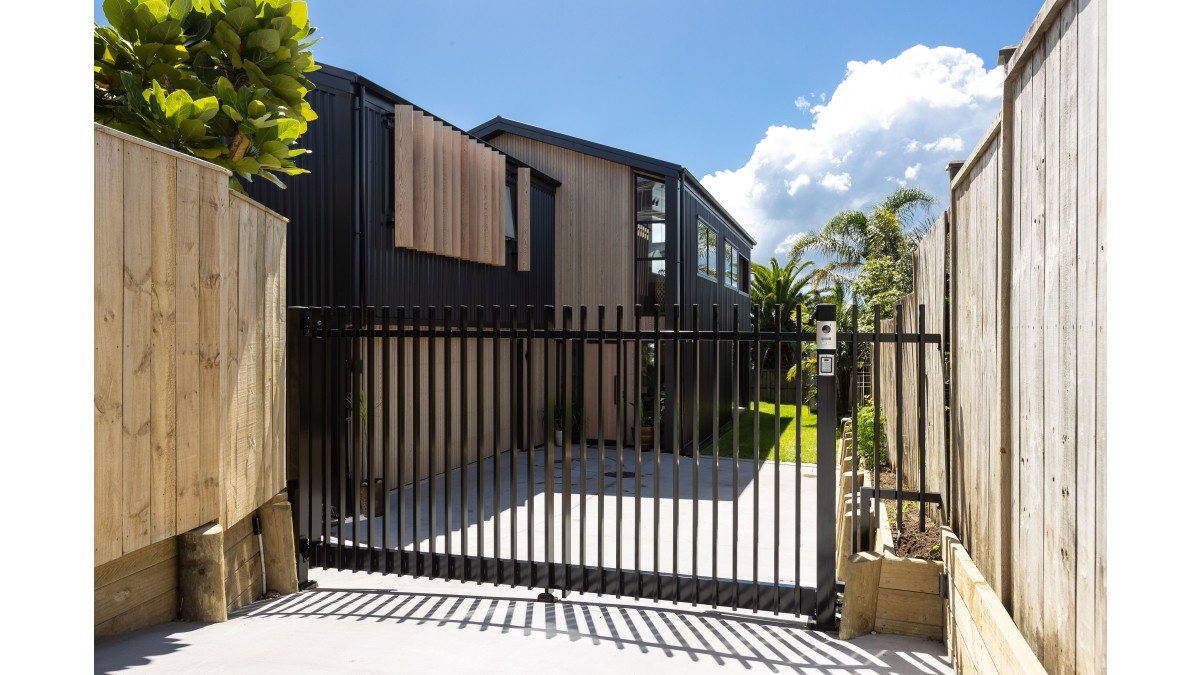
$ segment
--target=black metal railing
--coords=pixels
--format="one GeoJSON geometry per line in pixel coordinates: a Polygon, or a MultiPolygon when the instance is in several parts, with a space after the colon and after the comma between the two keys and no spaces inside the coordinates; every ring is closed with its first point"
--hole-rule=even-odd
{"type": "MultiPolygon", "coordinates": [[[[835,418],[818,444],[817,468],[803,464],[805,377],[795,389],[795,462],[782,462],[786,421],[778,404],[765,413],[759,402],[758,361],[764,347],[788,344],[798,358],[816,338],[811,328],[763,331],[757,319],[732,311],[649,307],[577,308],[290,308],[288,316],[289,465],[303,580],[310,566],[521,586],[547,591],[578,591],[805,615],[826,628],[834,623],[836,553],[830,545],[803,545],[804,540],[833,541],[837,505],[813,485],[834,485],[840,471],[833,459],[835,418]],[[743,449],[743,418],[749,414],[751,448],[743,449]]],[[[858,333],[856,312],[852,331],[837,337],[858,344],[936,342],[936,335],[873,332],[858,333]]],[[[837,415],[836,401],[817,401],[818,415],[837,415]]],[[[779,402],[783,365],[776,357],[773,382],[779,402]]]]}

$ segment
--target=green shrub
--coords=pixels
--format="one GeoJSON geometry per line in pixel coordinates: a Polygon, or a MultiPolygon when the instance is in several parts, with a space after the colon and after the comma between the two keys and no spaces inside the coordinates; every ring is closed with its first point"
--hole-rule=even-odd
{"type": "Polygon", "coordinates": [[[163,146],[216,163],[234,172],[233,187],[243,189],[239,180],[259,176],[283,188],[277,174],[306,174],[291,159],[307,152],[295,145],[316,115],[304,98],[315,86],[302,74],[318,69],[309,48],[314,42],[305,2],[278,0],[104,0],[102,9],[111,26],[94,28],[94,121],[163,146]]]}
{"type": "MultiPolygon", "coordinates": [[[[858,454],[863,465],[868,468],[874,467],[876,459],[875,454],[875,440],[876,436],[875,417],[875,406],[869,402],[860,408],[857,417],[858,445],[858,454]]],[[[879,444],[879,459],[881,466],[887,464],[887,449],[886,416],[880,411],[879,444]]]]}

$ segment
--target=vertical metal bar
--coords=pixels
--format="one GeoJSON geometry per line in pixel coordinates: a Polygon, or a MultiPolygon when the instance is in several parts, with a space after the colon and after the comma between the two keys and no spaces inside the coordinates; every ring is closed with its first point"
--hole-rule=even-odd
{"type": "Polygon", "coordinates": [[[873,421],[873,478],[875,517],[875,527],[878,527],[882,517],[882,507],[879,495],[880,487],[880,463],[879,459],[880,445],[880,392],[881,326],[880,309],[878,305],[873,305],[873,324],[872,399],[874,420],[873,421]]]}
{"type": "Polygon", "coordinates": [[[479,568],[473,571],[477,584],[482,584],[484,580],[484,569],[486,557],[485,541],[486,523],[486,510],[484,462],[484,387],[484,344],[483,331],[485,324],[485,310],[483,306],[475,305],[475,331],[473,340],[475,348],[476,365],[475,382],[476,405],[475,412],[476,448],[476,485],[475,500],[476,522],[476,558],[479,568]]]}
{"type": "Polygon", "coordinates": [[[381,383],[382,393],[382,450],[383,506],[381,535],[384,561],[386,566],[386,555],[390,520],[391,468],[392,427],[391,412],[391,398],[390,394],[392,367],[390,351],[393,337],[391,327],[391,307],[384,306],[381,322],[384,329],[382,341],[382,379],[381,383]]]}
{"type": "Polygon", "coordinates": [[[805,380],[803,369],[802,313],[798,307],[796,311],[794,356],[796,401],[796,429],[795,486],[794,531],[794,599],[795,614],[798,618],[801,614],[801,602],[800,587],[802,517],[803,513],[802,502],[803,489],[802,472],[803,425],[804,408],[805,380]]]}
{"type": "Polygon", "coordinates": [[[426,459],[427,463],[427,529],[430,557],[430,566],[427,574],[431,580],[438,574],[438,568],[436,537],[436,481],[437,423],[436,415],[437,403],[435,394],[438,377],[436,370],[436,356],[437,350],[436,337],[437,309],[430,305],[427,309],[429,321],[429,331],[427,359],[428,390],[424,395],[429,397],[428,416],[428,431],[426,459]]]}
{"type": "Polygon", "coordinates": [[[753,413],[753,428],[752,432],[754,465],[753,484],[753,512],[752,535],[753,544],[752,553],[753,562],[752,579],[754,583],[754,602],[753,611],[757,612],[761,604],[759,584],[759,556],[760,512],[760,483],[761,463],[759,439],[760,434],[761,382],[761,326],[757,311],[752,317],[753,340],[752,349],[754,364],[753,377],[754,383],[751,401],[753,413]]]}
{"type": "Polygon", "coordinates": [[[352,567],[354,571],[360,571],[358,549],[359,541],[359,527],[361,479],[359,470],[362,439],[360,435],[360,407],[363,403],[360,390],[361,384],[360,366],[362,358],[360,330],[362,326],[362,307],[356,306],[351,309],[350,374],[351,389],[349,423],[350,431],[349,462],[351,481],[349,498],[353,505],[353,519],[350,525],[353,543],[352,567]]]}
{"type": "MultiPolygon", "coordinates": [[[[635,597],[639,598],[643,596],[641,567],[641,518],[642,506],[641,502],[643,453],[641,430],[647,414],[641,403],[645,400],[643,389],[646,384],[643,380],[643,371],[644,361],[641,319],[645,312],[645,306],[642,304],[640,311],[635,311],[634,321],[636,366],[635,371],[635,388],[639,403],[637,424],[638,432],[635,436],[635,491],[634,514],[634,567],[636,582],[635,597]]],[[[657,408],[657,400],[653,405],[657,408]]]]}
{"type": "MultiPolygon", "coordinates": [[[[405,396],[406,326],[406,308],[398,307],[396,320],[398,331],[396,346],[397,350],[397,371],[395,380],[397,391],[396,409],[397,413],[397,465],[396,469],[397,481],[397,503],[396,534],[398,551],[404,551],[405,507],[405,485],[406,455],[408,448],[406,441],[406,404],[408,400],[405,396]]],[[[404,555],[399,555],[399,573],[407,572],[403,563],[404,555]]]]}
{"type": "MultiPolygon", "coordinates": [[[[374,465],[375,437],[374,411],[375,397],[375,343],[377,334],[375,330],[375,310],[373,306],[365,308],[366,328],[364,366],[367,386],[363,394],[365,401],[365,434],[366,496],[367,502],[364,509],[367,517],[366,529],[368,554],[373,560],[377,555],[374,543],[375,517],[375,469],[374,465]]],[[[372,573],[372,565],[368,563],[367,570],[368,574],[372,573]]]]}
{"type": "Polygon", "coordinates": [[[903,535],[904,445],[903,366],[903,337],[902,332],[903,308],[902,304],[897,304],[894,311],[894,325],[896,342],[895,363],[896,421],[896,449],[897,455],[896,478],[897,499],[896,504],[896,544],[899,545],[899,539],[903,535]]]}
{"type": "Polygon", "coordinates": [[[925,532],[925,518],[926,508],[925,503],[926,471],[925,462],[926,452],[925,405],[926,401],[925,350],[925,307],[922,303],[918,308],[918,356],[917,379],[918,386],[917,415],[918,450],[919,494],[919,532],[925,532]]]}
{"type": "Polygon", "coordinates": [[[337,461],[331,468],[331,480],[337,487],[338,500],[337,521],[337,532],[336,565],[337,569],[344,569],[346,561],[343,554],[346,531],[345,525],[347,516],[347,490],[348,474],[346,458],[350,453],[347,422],[346,403],[351,384],[347,380],[352,371],[348,366],[349,358],[346,354],[349,348],[350,338],[349,331],[351,311],[345,307],[339,307],[337,313],[338,328],[337,353],[337,361],[334,367],[337,384],[337,396],[334,408],[337,452],[336,457],[337,461]]]}
{"type": "Polygon", "coordinates": [[[836,308],[829,303],[817,306],[815,314],[818,362],[817,511],[817,530],[816,534],[817,562],[816,604],[814,615],[816,625],[821,628],[833,627],[835,621],[836,584],[837,468],[835,455],[837,426],[836,327],[836,308]],[[828,359],[825,369],[821,367],[821,359],[828,359]]]}
{"type": "MultiPolygon", "coordinates": [[[[606,376],[604,368],[605,332],[605,305],[598,305],[598,329],[599,333],[597,363],[597,429],[598,461],[597,482],[598,520],[596,536],[597,544],[597,568],[604,570],[604,536],[605,496],[604,492],[606,459],[605,446],[605,410],[606,404],[603,387],[606,376]]],[[[606,576],[600,571],[600,595],[607,592],[606,576]]],[[[586,565],[586,558],[581,561],[586,565]]]]}
{"type": "MultiPolygon", "coordinates": [[[[734,304],[733,309],[733,357],[732,388],[733,392],[732,403],[732,428],[731,453],[733,460],[733,484],[731,494],[732,516],[731,542],[732,556],[732,578],[735,582],[740,580],[738,573],[739,527],[739,502],[741,493],[740,476],[740,456],[739,433],[740,417],[741,355],[742,347],[741,340],[740,305],[734,304]]],[[[735,583],[735,591],[732,605],[735,610],[740,608],[740,585],[735,583]]]]}
{"type": "Polygon", "coordinates": [[[859,486],[858,481],[859,473],[858,432],[857,420],[858,410],[858,398],[857,391],[859,370],[858,365],[858,310],[857,297],[855,297],[852,306],[852,319],[851,352],[852,358],[851,399],[852,464],[851,517],[851,543],[850,553],[856,553],[859,549],[859,527],[858,512],[859,486]]]}
{"type": "MultiPolygon", "coordinates": [[[[618,571],[617,590],[618,597],[624,593],[624,560],[622,555],[624,483],[625,430],[627,422],[625,394],[627,390],[626,369],[626,345],[624,339],[624,305],[616,305],[617,353],[617,373],[616,396],[618,405],[617,414],[617,430],[616,447],[618,460],[616,470],[617,483],[616,490],[616,508],[615,541],[616,567],[618,571]]],[[[640,423],[634,425],[636,429],[640,423]]]]}
{"type": "Polygon", "coordinates": [[[662,378],[661,373],[663,364],[661,335],[659,320],[659,307],[656,303],[654,319],[655,361],[654,413],[654,453],[653,550],[653,567],[656,584],[656,599],[661,596],[660,555],[661,449],[661,407],[660,402],[662,387],[662,378]]]}
{"type": "Polygon", "coordinates": [[[509,502],[510,516],[509,522],[510,532],[509,560],[513,570],[511,585],[515,585],[516,578],[514,561],[518,558],[518,541],[517,536],[518,522],[517,495],[518,491],[517,474],[517,456],[519,423],[518,412],[518,377],[523,369],[519,368],[517,331],[518,327],[517,307],[510,304],[509,309],[509,390],[509,449],[508,453],[510,486],[509,502]]]}
{"type": "Polygon", "coordinates": [[[499,382],[500,378],[500,319],[501,309],[499,305],[492,305],[492,338],[491,342],[492,374],[491,386],[492,418],[491,450],[492,456],[492,496],[491,500],[493,533],[492,568],[491,573],[493,585],[498,587],[500,580],[499,570],[502,544],[500,504],[501,477],[500,460],[500,429],[501,407],[499,382]]]}
{"type": "MultiPolygon", "coordinates": [[[[573,307],[566,306],[564,310],[564,329],[565,333],[564,352],[564,404],[562,409],[563,429],[563,448],[562,471],[563,488],[562,535],[564,574],[564,588],[571,588],[572,537],[571,518],[572,506],[571,502],[573,485],[572,467],[573,459],[573,444],[572,413],[574,409],[573,393],[574,385],[573,361],[575,336],[571,335],[573,307]]],[[[580,312],[585,316],[586,306],[580,312]]]]}
{"type": "Polygon", "coordinates": [[[441,449],[443,485],[442,511],[444,539],[444,558],[443,577],[448,580],[453,576],[452,515],[451,506],[453,486],[452,476],[453,398],[452,351],[453,307],[443,306],[443,341],[442,345],[443,359],[443,445],[441,449]]]}
{"type": "Polygon", "coordinates": [[[672,389],[671,434],[672,438],[673,470],[672,507],[673,511],[671,533],[672,537],[672,548],[673,604],[678,602],[680,584],[679,579],[679,530],[680,508],[679,502],[680,488],[680,466],[681,438],[683,430],[683,420],[680,356],[682,345],[680,334],[680,306],[676,303],[673,307],[673,334],[672,351],[673,373],[672,389]]]}
{"type": "Polygon", "coordinates": [[[774,400],[774,470],[773,564],[775,593],[775,614],[779,614],[778,609],[780,598],[780,551],[781,479],[782,468],[781,463],[782,446],[781,437],[782,368],[782,325],[783,318],[782,307],[776,306],[774,352],[775,368],[774,379],[775,383],[774,400]]]}
{"type": "Polygon", "coordinates": [[[693,411],[692,415],[693,429],[691,442],[692,458],[692,553],[691,557],[692,563],[693,591],[692,605],[696,606],[699,596],[698,558],[699,480],[700,467],[699,462],[701,448],[700,443],[700,356],[701,351],[700,334],[700,313],[698,304],[692,304],[693,341],[693,411]]]}
{"type": "Polygon", "coordinates": [[[468,358],[467,347],[468,307],[459,305],[459,386],[457,396],[460,411],[459,424],[460,435],[458,444],[460,484],[459,495],[460,561],[459,577],[462,583],[467,582],[468,570],[468,550],[469,536],[467,503],[469,498],[468,443],[468,358]]]}
{"type": "Polygon", "coordinates": [[[586,399],[587,346],[587,306],[580,306],[580,338],[579,342],[580,356],[580,371],[576,376],[579,380],[580,400],[576,404],[585,414],[581,415],[579,432],[580,438],[580,468],[579,472],[580,506],[580,560],[583,587],[587,587],[587,495],[587,425],[585,421],[587,406],[586,399]]]}
{"type": "MultiPolygon", "coordinates": [[[[334,386],[334,367],[338,339],[332,331],[334,327],[334,318],[329,307],[320,307],[318,314],[320,318],[319,326],[322,331],[322,344],[320,344],[320,356],[322,356],[322,382],[320,437],[320,502],[320,521],[322,521],[322,540],[326,545],[319,565],[328,569],[331,563],[329,545],[332,539],[331,526],[334,519],[334,496],[330,495],[331,478],[334,474],[334,462],[332,456],[336,442],[332,436],[337,428],[336,411],[341,410],[342,400],[338,397],[338,387],[334,386]]],[[[340,526],[337,533],[341,533],[340,526]]]]}
{"type": "MultiPolygon", "coordinates": [[[[710,577],[713,589],[711,595],[713,608],[716,608],[719,600],[717,591],[719,540],[719,511],[720,497],[719,482],[720,446],[719,437],[721,352],[720,329],[720,308],[718,304],[712,304],[713,366],[711,419],[712,427],[711,455],[712,459],[711,487],[712,515],[711,533],[712,549],[712,560],[710,577]]],[[[736,489],[732,495],[736,498],[736,489]]]]}
{"type": "Polygon", "coordinates": [[[553,503],[554,481],[553,471],[554,467],[553,420],[550,413],[552,402],[551,396],[550,355],[553,342],[549,336],[554,320],[554,307],[548,305],[543,308],[545,326],[543,344],[543,414],[545,426],[544,461],[545,481],[543,525],[544,529],[544,556],[547,563],[546,593],[554,586],[553,526],[554,512],[553,503]]]}
{"type": "Polygon", "coordinates": [[[534,324],[534,306],[526,305],[527,335],[524,360],[527,384],[524,397],[526,415],[525,438],[525,445],[527,470],[525,503],[527,520],[526,527],[526,537],[528,568],[527,588],[532,589],[535,582],[534,545],[535,538],[534,497],[533,491],[535,480],[534,453],[534,434],[533,411],[535,402],[533,394],[534,384],[533,366],[534,324]]]}
{"type": "Polygon", "coordinates": [[[415,564],[414,575],[419,576],[424,573],[424,561],[421,551],[420,515],[422,510],[421,486],[422,450],[422,402],[425,396],[421,388],[421,354],[422,348],[421,307],[412,307],[413,317],[413,343],[412,388],[411,400],[413,405],[413,453],[412,489],[413,495],[412,522],[412,535],[415,564]]]}
{"type": "MultiPolygon", "coordinates": [[[[288,387],[289,404],[287,421],[305,425],[307,432],[304,436],[304,457],[298,489],[292,499],[300,500],[292,506],[299,517],[297,536],[297,550],[301,554],[298,560],[298,582],[306,583],[311,552],[300,547],[301,540],[310,542],[316,537],[313,528],[314,496],[315,475],[314,470],[314,442],[320,417],[314,405],[318,390],[315,384],[314,351],[316,346],[311,336],[315,333],[312,308],[305,308],[301,314],[289,309],[287,317],[287,344],[296,346],[298,353],[287,363],[289,370],[295,369],[300,390],[293,389],[297,384],[288,387]]],[[[288,443],[295,442],[299,445],[300,438],[289,438],[288,443]]]]}

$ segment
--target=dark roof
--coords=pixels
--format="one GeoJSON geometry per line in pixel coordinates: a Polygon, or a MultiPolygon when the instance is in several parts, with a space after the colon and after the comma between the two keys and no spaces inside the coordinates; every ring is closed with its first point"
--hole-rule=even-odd
{"type": "Polygon", "coordinates": [[[411,105],[417,110],[426,114],[457,131],[466,135],[501,153],[517,166],[531,169],[531,173],[543,181],[556,187],[561,185],[560,181],[521,161],[489,143],[482,137],[470,131],[465,130],[438,116],[432,112],[400,96],[358,73],[319,62],[320,69],[308,74],[309,80],[319,80],[329,76],[341,79],[353,85],[358,85],[370,90],[371,93],[395,104],[404,105],[411,105]]]}
{"type": "Polygon", "coordinates": [[[689,171],[681,165],[620,149],[498,116],[472,129],[469,133],[486,141],[504,132],[542,142],[629,166],[640,171],[662,175],[672,174],[693,188],[728,221],[729,225],[734,229],[752,246],[756,245],[756,241],[689,171]]]}

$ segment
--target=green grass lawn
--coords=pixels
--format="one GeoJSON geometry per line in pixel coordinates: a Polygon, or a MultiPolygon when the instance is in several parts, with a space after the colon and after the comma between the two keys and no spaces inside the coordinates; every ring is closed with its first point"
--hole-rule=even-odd
{"type": "MultiPolygon", "coordinates": [[[[754,425],[758,424],[759,436],[757,455],[758,460],[773,460],[775,456],[775,404],[761,402],[757,413],[747,410],[739,414],[738,437],[739,457],[748,459],[756,457],[753,435],[754,425]]],[[[785,404],[779,407],[781,436],[780,443],[782,447],[780,457],[782,461],[792,462],[796,461],[796,406],[785,404]]],[[[801,462],[816,463],[816,432],[817,416],[803,407],[801,423],[801,462]]],[[[732,457],[733,428],[731,424],[719,438],[718,444],[721,457],[732,457]]],[[[703,454],[712,455],[712,445],[701,450],[703,454]]]]}

